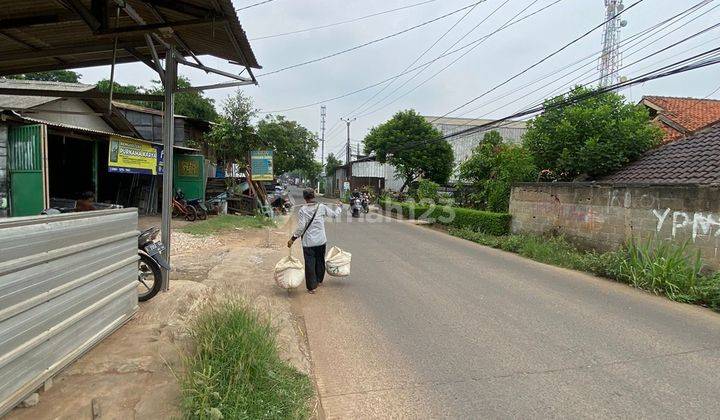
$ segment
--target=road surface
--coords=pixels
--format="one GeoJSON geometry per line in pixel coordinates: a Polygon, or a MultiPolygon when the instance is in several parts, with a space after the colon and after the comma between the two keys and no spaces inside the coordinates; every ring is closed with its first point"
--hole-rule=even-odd
{"type": "Polygon", "coordinates": [[[295,304],[305,323],[323,410],[327,418],[588,418],[720,418],[720,315],[707,310],[674,302],[603,279],[530,261],[509,253],[487,248],[427,228],[372,215],[365,222],[343,220],[326,225],[329,242],[353,253],[352,276],[345,279],[328,278],[316,295],[299,294],[295,304]]]}

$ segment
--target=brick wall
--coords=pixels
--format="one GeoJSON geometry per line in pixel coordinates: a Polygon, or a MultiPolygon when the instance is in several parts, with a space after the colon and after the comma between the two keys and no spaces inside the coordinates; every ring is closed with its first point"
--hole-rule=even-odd
{"type": "Polygon", "coordinates": [[[512,232],[517,233],[549,233],[562,234],[583,247],[607,250],[618,247],[631,238],[645,239],[652,238],[680,243],[687,241],[700,252],[707,265],[720,269],[720,187],[707,187],[680,185],[646,185],[575,183],[524,183],[513,186],[509,210],[512,215],[512,232]]]}
{"type": "Polygon", "coordinates": [[[8,201],[7,192],[7,144],[8,126],[0,123],[0,217],[7,217],[7,210],[5,207],[8,201]]]}

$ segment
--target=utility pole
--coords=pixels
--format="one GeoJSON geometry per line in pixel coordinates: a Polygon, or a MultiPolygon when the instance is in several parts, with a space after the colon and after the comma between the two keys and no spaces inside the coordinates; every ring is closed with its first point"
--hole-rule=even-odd
{"type": "Polygon", "coordinates": [[[351,122],[355,121],[357,119],[355,118],[350,119],[348,118],[341,118],[342,121],[346,122],[347,130],[346,154],[346,164],[348,164],[351,160],[351,154],[350,135],[350,128],[351,122]]]}
{"type": "Polygon", "coordinates": [[[603,34],[603,50],[599,61],[598,68],[600,71],[600,86],[602,87],[611,85],[617,83],[619,79],[618,71],[621,66],[620,39],[620,30],[627,25],[626,21],[617,16],[625,8],[621,0],[604,0],[606,11],[606,21],[603,34]]]}
{"type": "Polygon", "coordinates": [[[321,164],[324,168],[324,149],[325,135],[326,113],[326,106],[322,104],[321,109],[321,164]]]}
{"type": "Polygon", "coordinates": [[[359,159],[360,157],[360,142],[356,143],[356,158],[359,159]]]}

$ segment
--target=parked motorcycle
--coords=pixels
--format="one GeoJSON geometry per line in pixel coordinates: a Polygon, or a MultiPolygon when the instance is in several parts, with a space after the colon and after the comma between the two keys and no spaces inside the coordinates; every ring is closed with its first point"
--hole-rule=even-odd
{"type": "Polygon", "coordinates": [[[202,220],[206,220],[208,215],[208,208],[202,200],[198,199],[194,199],[192,200],[188,200],[187,203],[190,206],[194,207],[196,211],[197,219],[202,220]]]}
{"type": "Polygon", "coordinates": [[[155,240],[160,231],[159,227],[153,227],[142,232],[138,238],[138,254],[140,258],[138,262],[138,301],[146,301],[152,298],[160,291],[162,284],[162,278],[161,267],[170,270],[170,264],[163,258],[161,254],[166,248],[162,242],[155,240]]]}

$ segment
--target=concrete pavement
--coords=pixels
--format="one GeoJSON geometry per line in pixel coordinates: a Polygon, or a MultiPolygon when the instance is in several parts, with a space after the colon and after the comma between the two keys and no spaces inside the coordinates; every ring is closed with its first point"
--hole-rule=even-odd
{"type": "Polygon", "coordinates": [[[720,418],[720,315],[704,309],[676,303],[603,279],[530,261],[509,253],[487,248],[434,231],[370,214],[375,221],[327,223],[329,245],[337,245],[353,253],[352,276],[345,279],[328,278],[316,295],[301,294],[295,304],[304,321],[323,407],[328,418],[508,418],[586,417],[601,418],[720,418]]]}

